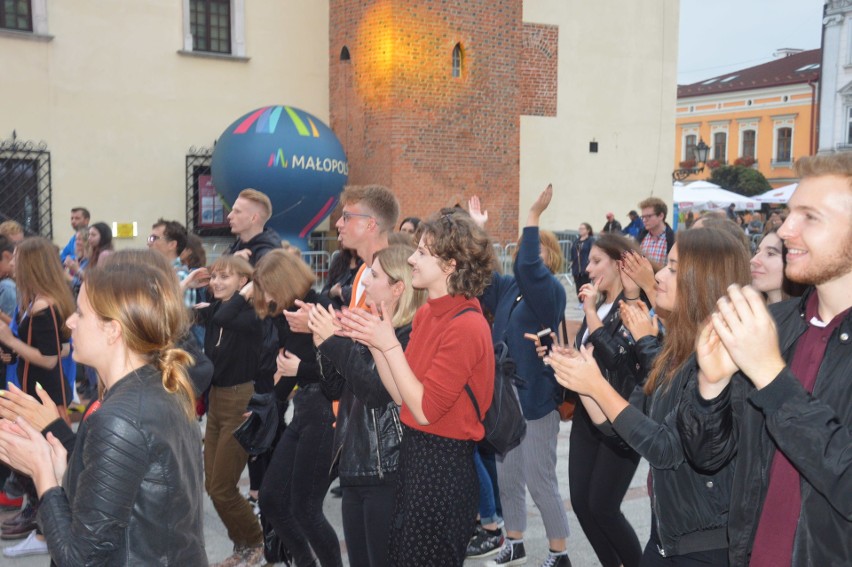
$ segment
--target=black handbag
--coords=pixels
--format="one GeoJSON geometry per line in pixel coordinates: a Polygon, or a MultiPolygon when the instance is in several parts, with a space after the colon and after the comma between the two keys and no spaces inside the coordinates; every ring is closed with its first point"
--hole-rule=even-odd
{"type": "Polygon", "coordinates": [[[264,558],[268,564],[282,564],[288,567],[292,566],[292,555],[286,547],[283,542],[269,522],[265,519],[261,512],[261,524],[263,532],[264,544],[264,558]]]}
{"type": "Polygon", "coordinates": [[[276,398],[274,393],[256,393],[250,398],[246,411],[251,413],[232,433],[238,442],[249,455],[256,456],[264,453],[272,448],[279,428],[279,417],[276,398]]]}

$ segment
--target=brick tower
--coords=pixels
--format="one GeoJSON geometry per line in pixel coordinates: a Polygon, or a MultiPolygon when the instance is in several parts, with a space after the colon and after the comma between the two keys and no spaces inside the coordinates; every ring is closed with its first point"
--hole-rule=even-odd
{"type": "Polygon", "coordinates": [[[519,173],[520,113],[555,115],[556,85],[556,28],[540,30],[522,23],[522,2],[515,0],[473,0],[452,3],[445,0],[330,0],[330,124],[345,148],[350,166],[350,184],[380,183],[391,188],[400,199],[402,215],[425,217],[442,207],[465,202],[471,195],[478,194],[490,215],[489,230],[496,240],[513,241],[517,236],[519,173]]]}

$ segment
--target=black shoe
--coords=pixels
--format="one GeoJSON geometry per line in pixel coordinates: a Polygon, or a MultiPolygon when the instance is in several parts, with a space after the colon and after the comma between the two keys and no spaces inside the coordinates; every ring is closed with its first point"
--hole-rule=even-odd
{"type": "Polygon", "coordinates": [[[525,564],[527,559],[523,542],[517,542],[506,538],[503,546],[496,557],[485,564],[485,567],[507,567],[525,564]]]}
{"type": "Polygon", "coordinates": [[[466,553],[466,558],[483,558],[488,557],[499,552],[503,546],[504,542],[502,531],[498,529],[496,534],[491,533],[483,528],[481,525],[477,525],[475,532],[468,545],[466,553]]]}
{"type": "Polygon", "coordinates": [[[567,553],[559,554],[554,554],[551,552],[546,559],[542,564],[541,567],[572,567],[570,560],[567,553]]]}

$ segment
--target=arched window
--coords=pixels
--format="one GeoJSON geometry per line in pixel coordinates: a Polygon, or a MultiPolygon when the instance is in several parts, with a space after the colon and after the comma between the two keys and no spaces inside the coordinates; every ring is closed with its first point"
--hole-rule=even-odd
{"type": "Polygon", "coordinates": [[[350,53],[347,46],[343,46],[343,47],[340,53],[340,58],[339,56],[340,61],[350,61],[351,58],[350,53]]]}
{"type": "Polygon", "coordinates": [[[461,44],[457,43],[454,47],[452,53],[452,77],[456,78],[460,78],[462,73],[463,59],[463,52],[461,44]]]}

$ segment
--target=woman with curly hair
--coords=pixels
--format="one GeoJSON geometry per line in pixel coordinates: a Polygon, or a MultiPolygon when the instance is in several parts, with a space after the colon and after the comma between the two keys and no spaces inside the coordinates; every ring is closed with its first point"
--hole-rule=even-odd
{"type": "Polygon", "coordinates": [[[495,260],[491,243],[485,232],[463,211],[445,208],[438,216],[422,223],[418,229],[419,245],[408,261],[412,268],[412,286],[427,291],[428,302],[417,311],[408,345],[404,351],[393,329],[391,317],[381,317],[378,313],[391,313],[384,305],[371,311],[351,310],[342,315],[343,334],[369,346],[383,384],[400,409],[404,432],[401,448],[400,475],[390,539],[390,565],[446,567],[463,564],[470,535],[476,520],[479,493],[473,455],[476,443],[485,432],[470,395],[471,391],[483,413],[489,408],[493,392],[494,356],[490,330],[477,299],[491,280],[495,260]]]}

